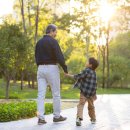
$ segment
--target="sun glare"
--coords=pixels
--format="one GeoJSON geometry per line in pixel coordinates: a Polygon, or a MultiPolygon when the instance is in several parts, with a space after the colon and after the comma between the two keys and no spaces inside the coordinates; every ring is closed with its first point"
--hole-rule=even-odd
{"type": "Polygon", "coordinates": [[[9,14],[13,12],[13,4],[14,0],[2,0],[4,1],[0,0],[0,17],[5,16],[3,15],[9,14]]]}
{"type": "Polygon", "coordinates": [[[14,13],[13,12],[13,4],[14,0],[0,0],[0,25],[2,22],[2,17],[6,15],[14,13]]]}
{"type": "Polygon", "coordinates": [[[108,22],[114,13],[114,7],[106,2],[105,0],[102,0],[100,4],[100,8],[99,12],[100,16],[103,21],[108,22]]]}

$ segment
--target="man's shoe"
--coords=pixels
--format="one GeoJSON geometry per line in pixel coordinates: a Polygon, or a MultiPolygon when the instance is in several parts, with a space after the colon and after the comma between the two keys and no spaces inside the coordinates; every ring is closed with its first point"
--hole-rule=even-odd
{"type": "Polygon", "coordinates": [[[54,122],[59,122],[64,121],[68,118],[60,116],[59,118],[55,118],[54,116],[53,121],[54,122]]]}
{"type": "Polygon", "coordinates": [[[77,116],[76,122],[76,126],[81,126],[81,119],[78,117],[77,116]]]}
{"type": "Polygon", "coordinates": [[[40,119],[39,117],[38,121],[38,125],[46,124],[47,123],[44,119],[40,119]]]}

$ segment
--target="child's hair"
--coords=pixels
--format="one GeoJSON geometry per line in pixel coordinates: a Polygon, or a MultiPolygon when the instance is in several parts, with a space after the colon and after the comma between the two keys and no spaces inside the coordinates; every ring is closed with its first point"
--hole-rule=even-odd
{"type": "Polygon", "coordinates": [[[94,70],[98,67],[99,63],[95,58],[91,57],[90,59],[89,57],[89,64],[93,65],[92,66],[93,71],[94,70]]]}

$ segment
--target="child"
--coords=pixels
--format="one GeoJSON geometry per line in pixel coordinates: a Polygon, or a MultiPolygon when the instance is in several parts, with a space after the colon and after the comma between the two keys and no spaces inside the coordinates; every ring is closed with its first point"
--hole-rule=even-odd
{"type": "Polygon", "coordinates": [[[80,98],[79,103],[77,107],[77,115],[76,124],[77,126],[81,126],[81,122],[83,119],[83,108],[87,100],[88,104],[88,113],[90,117],[91,123],[94,124],[96,123],[95,109],[94,104],[94,100],[96,100],[96,89],[97,85],[96,80],[96,74],[95,70],[98,66],[99,65],[98,61],[95,58],[91,57],[93,58],[89,58],[89,63],[88,63],[86,68],[80,73],[75,75],[67,74],[66,75],[66,76],[71,77],[75,79],[76,79],[76,84],[75,82],[74,88],[79,88],[80,90],[80,98]]]}

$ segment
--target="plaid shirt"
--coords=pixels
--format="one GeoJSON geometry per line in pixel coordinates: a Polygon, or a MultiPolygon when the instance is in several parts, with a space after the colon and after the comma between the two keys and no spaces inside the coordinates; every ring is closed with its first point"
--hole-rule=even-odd
{"type": "Polygon", "coordinates": [[[90,68],[85,68],[87,69],[84,69],[81,73],[74,75],[74,79],[76,79],[77,80],[75,84],[74,83],[74,88],[79,88],[80,89],[82,94],[86,97],[90,97],[96,95],[97,82],[96,77],[96,72],[90,68]]]}

